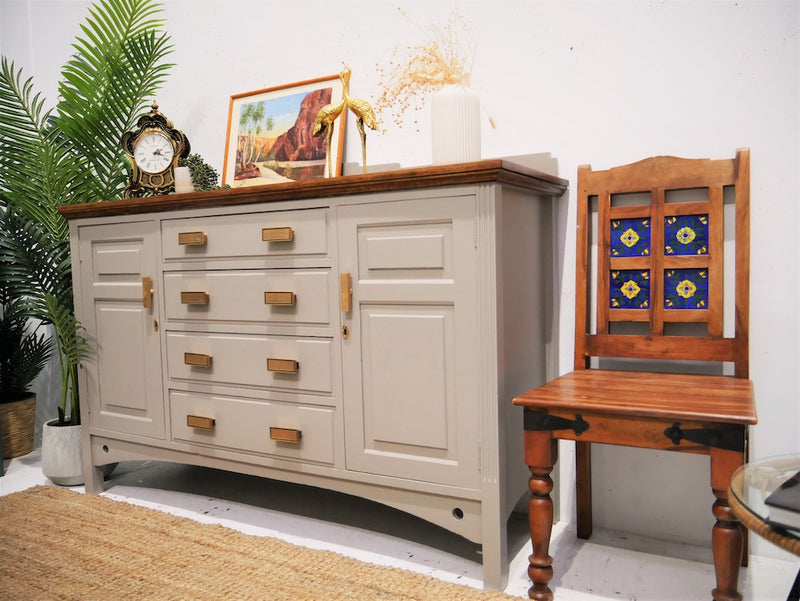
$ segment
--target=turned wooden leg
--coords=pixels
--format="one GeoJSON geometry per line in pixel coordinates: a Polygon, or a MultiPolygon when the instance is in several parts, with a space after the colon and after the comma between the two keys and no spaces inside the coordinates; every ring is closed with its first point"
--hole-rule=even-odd
{"type": "Polygon", "coordinates": [[[557,458],[557,441],[553,439],[550,432],[543,431],[529,432],[525,432],[525,457],[531,473],[529,484],[531,495],[529,502],[529,525],[533,551],[529,558],[528,574],[533,583],[529,591],[529,597],[538,601],[550,601],[554,598],[552,592],[548,586],[553,576],[552,564],[553,558],[548,554],[553,520],[553,504],[550,494],[553,488],[553,482],[550,476],[557,458]]]}
{"type": "Polygon", "coordinates": [[[712,547],[717,586],[712,590],[712,596],[715,601],[742,601],[742,596],[738,591],[739,568],[742,560],[744,537],[742,529],[729,504],[727,491],[731,476],[735,470],[744,460],[743,454],[731,451],[711,449],[711,483],[713,492],[716,498],[712,510],[716,521],[712,531],[712,547]]]}

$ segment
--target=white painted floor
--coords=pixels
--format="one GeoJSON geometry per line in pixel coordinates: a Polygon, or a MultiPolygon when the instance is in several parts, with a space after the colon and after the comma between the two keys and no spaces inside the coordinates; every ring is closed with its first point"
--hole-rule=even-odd
{"type": "MultiPolygon", "coordinates": [[[[299,545],[331,550],[373,563],[391,565],[476,587],[481,587],[480,547],[424,521],[365,500],[317,489],[197,467],[153,462],[119,464],[107,482],[105,496],[158,509],[207,523],[218,523],[249,534],[278,537],[299,545]]],[[[598,601],[606,599],[640,601],[710,601],[714,580],[710,548],[673,544],[596,529],[590,542],[577,540],[573,525],[560,523],[554,527],[551,549],[555,573],[551,586],[557,601],[598,601]]],[[[749,567],[741,569],[740,590],[747,601],[784,601],[798,570],[800,562],[751,556],[749,567]]],[[[526,516],[515,516],[510,523],[510,578],[505,593],[526,598],[529,582],[526,571],[530,549],[526,516]]],[[[5,461],[6,475],[0,478],[0,494],[7,494],[49,482],[41,472],[39,450],[27,456],[5,461]]]]}

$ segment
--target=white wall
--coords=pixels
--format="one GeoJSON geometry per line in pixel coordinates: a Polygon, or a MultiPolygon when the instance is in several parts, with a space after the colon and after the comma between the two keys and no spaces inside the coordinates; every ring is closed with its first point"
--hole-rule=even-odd
{"type": "MultiPolygon", "coordinates": [[[[731,157],[737,147],[750,146],[752,160],[751,376],[755,382],[760,423],[752,432],[751,458],[800,451],[800,327],[798,323],[800,120],[800,4],[794,0],[557,2],[519,0],[442,2],[366,0],[271,2],[266,1],[166,0],[166,19],[176,50],[170,59],[177,64],[158,99],[162,111],[187,133],[194,149],[221,172],[229,95],[339,72],[341,60],[353,67],[352,95],[373,100],[378,96],[376,64],[388,61],[395,46],[423,42],[420,30],[396,10],[399,3],[418,24],[444,23],[454,5],[464,14],[478,43],[472,83],[498,127],[492,130],[484,118],[483,157],[549,152],[558,160],[559,174],[574,184],[578,164],[604,168],[659,154],[716,158],[731,157]]],[[[707,462],[697,457],[597,447],[595,451],[595,525],[706,543],[712,517],[707,462]],[[700,492],[689,494],[671,470],[678,469],[700,492]]],[[[0,0],[0,51],[24,67],[47,97],[54,100],[57,78],[89,3],[69,0],[0,0]]],[[[374,164],[422,165],[431,163],[428,116],[424,112],[418,127],[390,128],[386,134],[368,134],[368,160],[374,164]]],[[[571,368],[572,343],[574,191],[560,208],[560,370],[571,368]]],[[[575,507],[571,489],[572,453],[565,443],[560,464],[562,478],[561,515],[570,519],[575,507]]],[[[352,121],[347,131],[345,160],[360,162],[360,142],[352,121]]],[[[776,553],[769,544],[753,540],[755,552],[776,553]]]]}

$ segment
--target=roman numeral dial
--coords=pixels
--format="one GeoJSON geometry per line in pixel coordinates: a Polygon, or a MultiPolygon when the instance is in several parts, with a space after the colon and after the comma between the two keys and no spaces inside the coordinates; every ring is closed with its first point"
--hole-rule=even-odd
{"type": "Polygon", "coordinates": [[[158,132],[150,132],[145,134],[137,141],[134,151],[134,157],[138,166],[142,171],[152,174],[160,173],[169,168],[172,163],[174,156],[174,150],[172,142],[164,135],[158,132]]]}

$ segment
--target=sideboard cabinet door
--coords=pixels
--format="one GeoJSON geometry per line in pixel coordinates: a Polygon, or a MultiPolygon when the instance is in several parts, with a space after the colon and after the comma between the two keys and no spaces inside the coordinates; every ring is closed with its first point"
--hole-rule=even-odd
{"type": "Polygon", "coordinates": [[[338,208],[340,270],[350,274],[352,285],[352,309],[342,313],[342,323],[349,331],[342,350],[347,466],[348,470],[479,489],[479,375],[477,330],[477,267],[475,241],[476,199],[472,195],[344,206],[338,208]]]}
{"type": "Polygon", "coordinates": [[[80,270],[80,300],[76,308],[92,350],[89,359],[84,362],[81,389],[83,404],[83,421],[94,428],[164,439],[165,434],[159,323],[159,288],[156,253],[158,248],[157,225],[155,221],[80,226],[79,238],[80,270]]]}

